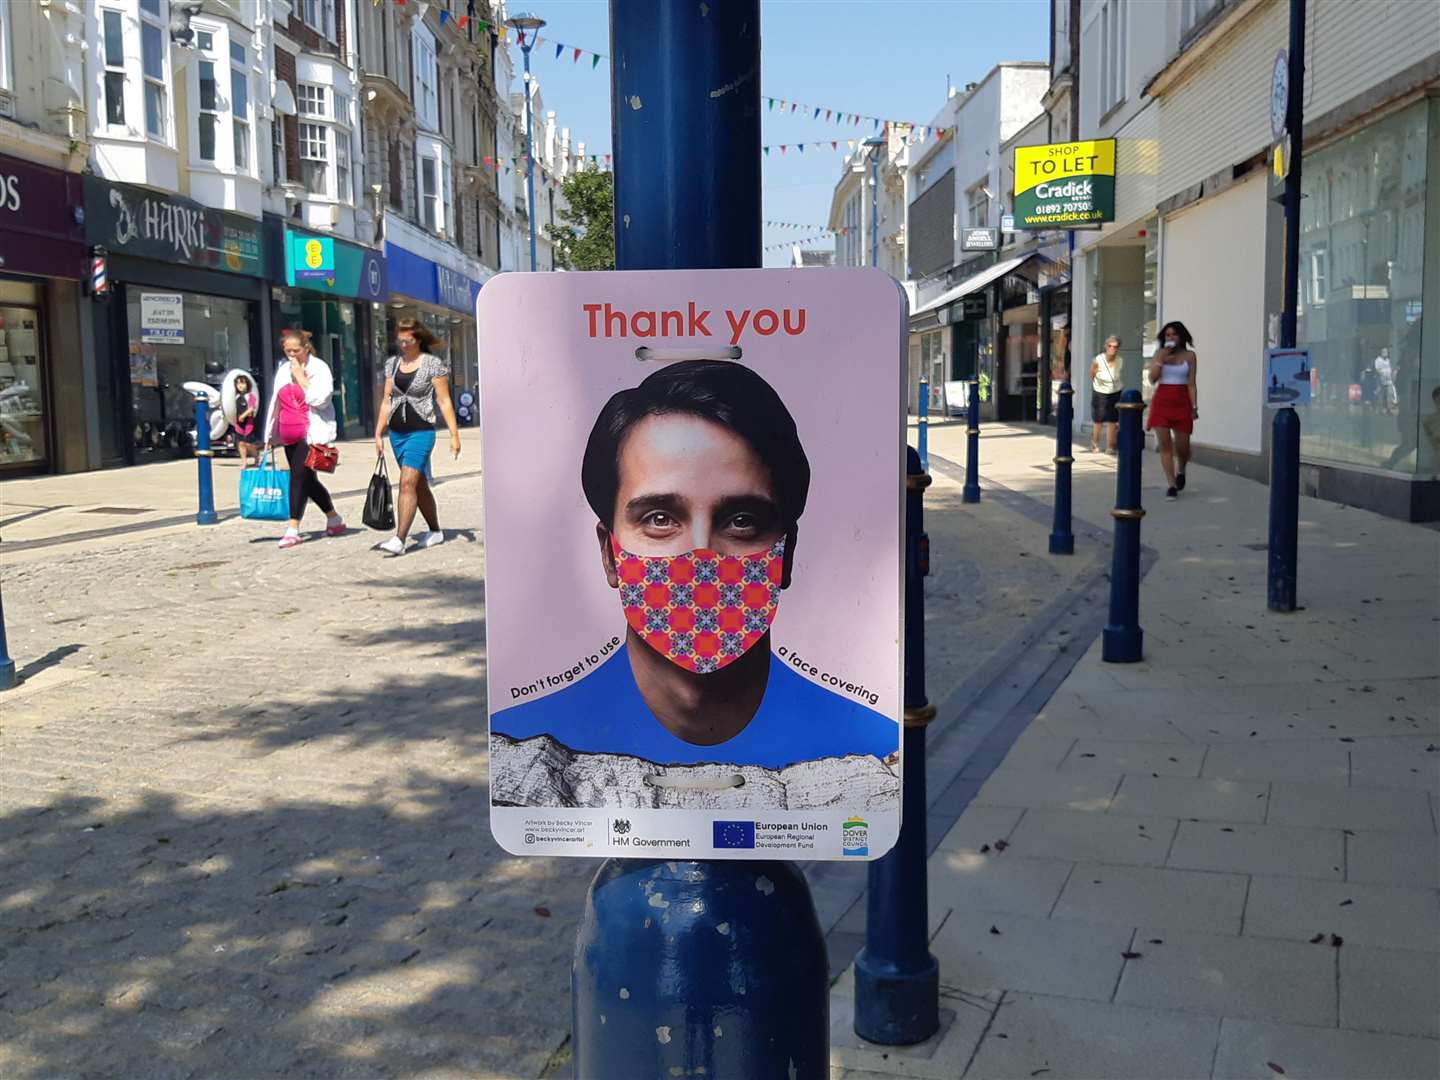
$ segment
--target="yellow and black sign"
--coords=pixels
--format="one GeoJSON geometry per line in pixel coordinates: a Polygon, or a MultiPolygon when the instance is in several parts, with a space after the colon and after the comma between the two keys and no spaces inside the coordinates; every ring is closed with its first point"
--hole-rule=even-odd
{"type": "Polygon", "coordinates": [[[1015,148],[1014,218],[1016,228],[1038,230],[1114,221],[1115,204],[1116,140],[1108,139],[1015,148]]]}

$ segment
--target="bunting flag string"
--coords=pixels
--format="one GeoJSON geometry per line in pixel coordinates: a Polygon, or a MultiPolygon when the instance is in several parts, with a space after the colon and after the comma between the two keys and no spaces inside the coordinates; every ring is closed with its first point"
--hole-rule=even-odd
{"type": "Polygon", "coordinates": [[[778,243],[774,243],[764,246],[764,251],[775,251],[789,248],[794,246],[828,239],[830,235],[828,232],[793,239],[778,243]]]}
{"type": "Polygon", "coordinates": [[[778,220],[766,220],[763,224],[767,227],[788,230],[807,230],[811,231],[822,230],[827,232],[832,231],[826,226],[810,223],[800,223],[778,220]]]}
{"type": "MultiPolygon", "coordinates": [[[[778,150],[781,156],[785,156],[792,149],[803,155],[806,147],[817,148],[828,148],[833,151],[844,149],[847,153],[854,151],[860,140],[852,139],[812,140],[794,143],[768,144],[761,146],[765,156],[769,157],[772,150],[778,150]]],[[[953,129],[946,128],[920,128],[912,132],[900,135],[904,145],[917,145],[929,138],[942,140],[948,137],[953,129]]]]}

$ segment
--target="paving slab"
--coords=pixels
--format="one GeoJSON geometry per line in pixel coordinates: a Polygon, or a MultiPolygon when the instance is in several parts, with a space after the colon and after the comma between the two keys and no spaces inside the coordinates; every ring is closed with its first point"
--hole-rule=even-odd
{"type": "Polygon", "coordinates": [[[1326,740],[1294,740],[1281,743],[1248,741],[1244,745],[1218,744],[1210,747],[1205,757],[1202,775],[1207,778],[1261,782],[1275,781],[1332,783],[1347,787],[1350,781],[1350,748],[1333,737],[1326,740]]]}
{"type": "Polygon", "coordinates": [[[1422,833],[1403,833],[1353,830],[1345,834],[1347,879],[1351,881],[1435,888],[1440,886],[1440,845],[1435,836],[1422,833]]]}
{"type": "Polygon", "coordinates": [[[1245,910],[1244,933],[1252,936],[1307,940],[1318,933],[1339,935],[1346,943],[1440,952],[1440,893],[1432,889],[1293,878],[1257,876],[1253,881],[1245,910]]]}
{"type": "Polygon", "coordinates": [[[1248,882],[1246,875],[1188,871],[1087,862],[1076,866],[1054,908],[1054,916],[1131,927],[1170,927],[1236,934],[1240,932],[1248,882]]]}
{"type": "Polygon", "coordinates": [[[1255,1022],[1237,1018],[1224,1019],[1212,1077],[1216,1080],[1274,1080],[1278,1076],[1308,1080],[1433,1080],[1440,1068],[1440,1044],[1434,1040],[1278,1023],[1255,1022]]]}
{"type": "Polygon", "coordinates": [[[1440,957],[1436,953],[1352,946],[1348,943],[1340,951],[1340,1026],[1369,1031],[1440,1038],[1440,957]]]}
{"type": "Polygon", "coordinates": [[[1215,1016],[1240,1017],[1319,1025],[1334,1025],[1337,1007],[1335,950],[1331,947],[1247,937],[1211,935],[1148,927],[1137,931],[1135,950],[1143,955],[1126,963],[1115,999],[1118,1003],[1199,1012],[1215,1016]]]}
{"type": "Polygon", "coordinates": [[[1116,813],[1237,822],[1261,822],[1265,820],[1269,784],[1246,781],[1156,776],[1127,773],[1112,804],[1116,813]]]}
{"type": "Polygon", "coordinates": [[[967,1075],[978,1078],[1027,1080],[1039,1076],[1049,1080],[1094,1080],[1097,1076],[1113,1080],[1152,1080],[1156,1077],[1208,1077],[1219,1030],[1217,1018],[1185,1013],[1120,1006],[1038,994],[1009,993],[999,1007],[967,1075]]]}
{"type": "Polygon", "coordinates": [[[883,1046],[863,1041],[854,1031],[855,1006],[853,972],[850,968],[837,980],[831,992],[830,1009],[830,1060],[832,1069],[857,1070],[855,1074],[840,1073],[845,1076],[878,1074],[890,1077],[913,1077],[925,1080],[952,1080],[962,1075],[992,1017],[1001,997],[999,992],[988,994],[960,993],[942,983],[941,1029],[936,1035],[922,1043],[909,1046],[883,1046]]]}
{"type": "Polygon", "coordinates": [[[1120,864],[1158,866],[1164,864],[1177,824],[1176,819],[1153,816],[1144,817],[1048,809],[1027,811],[1012,834],[1007,852],[1030,857],[1101,861],[1120,864]]]}
{"type": "Polygon", "coordinates": [[[1061,773],[1053,769],[1012,769],[1001,766],[986,782],[975,798],[976,805],[1031,807],[1046,807],[1099,812],[1107,810],[1122,775],[1117,772],[1088,774],[1061,773]]]}
{"type": "Polygon", "coordinates": [[[929,863],[930,908],[932,919],[949,907],[975,911],[1015,913],[1044,917],[1050,914],[1075,865],[1071,861],[1027,858],[1009,852],[999,853],[992,848],[988,853],[961,851],[936,852],[929,863]]]}
{"type": "Polygon", "coordinates": [[[1416,790],[1397,790],[1381,788],[1338,788],[1329,784],[1296,784],[1277,782],[1272,785],[1267,823],[1313,827],[1422,833],[1435,835],[1435,826],[1426,793],[1416,790]]]}
{"type": "Polygon", "coordinates": [[[1245,874],[1269,874],[1339,880],[1345,876],[1345,835],[1339,829],[1314,829],[1272,825],[1229,824],[1187,820],[1181,822],[1167,861],[1171,867],[1245,874]]]}
{"type": "Polygon", "coordinates": [[[1182,740],[1172,742],[1121,740],[1078,739],[1059,767],[1063,772],[1092,772],[1157,773],[1163,776],[1197,777],[1207,748],[1182,740]]]}
{"type": "Polygon", "coordinates": [[[1110,999],[1133,933],[1129,929],[1079,921],[955,910],[932,940],[930,948],[940,964],[943,978],[973,993],[1008,990],[1020,990],[1105,1001],[1110,999]]]}

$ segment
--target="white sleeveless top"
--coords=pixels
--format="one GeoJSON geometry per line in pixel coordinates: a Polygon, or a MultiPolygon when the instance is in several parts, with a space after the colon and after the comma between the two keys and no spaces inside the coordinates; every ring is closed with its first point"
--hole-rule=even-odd
{"type": "Polygon", "coordinates": [[[1159,385],[1184,385],[1188,383],[1190,367],[1190,362],[1186,360],[1176,364],[1162,364],[1159,385]]]}
{"type": "Polygon", "coordinates": [[[1092,388],[1095,393],[1106,394],[1118,392],[1122,389],[1120,375],[1123,365],[1123,359],[1118,354],[1113,364],[1109,362],[1108,358],[1103,351],[1095,357],[1095,362],[1098,366],[1096,373],[1092,381],[1092,388]]]}

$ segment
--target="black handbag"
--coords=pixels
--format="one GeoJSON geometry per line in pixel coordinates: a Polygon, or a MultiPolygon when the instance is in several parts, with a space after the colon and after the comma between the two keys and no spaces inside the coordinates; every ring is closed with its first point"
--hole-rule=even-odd
{"type": "Polygon", "coordinates": [[[391,486],[388,476],[388,468],[383,451],[379,456],[376,469],[371,478],[366,495],[362,516],[363,524],[370,528],[382,531],[393,531],[395,527],[395,519],[391,486]]]}

